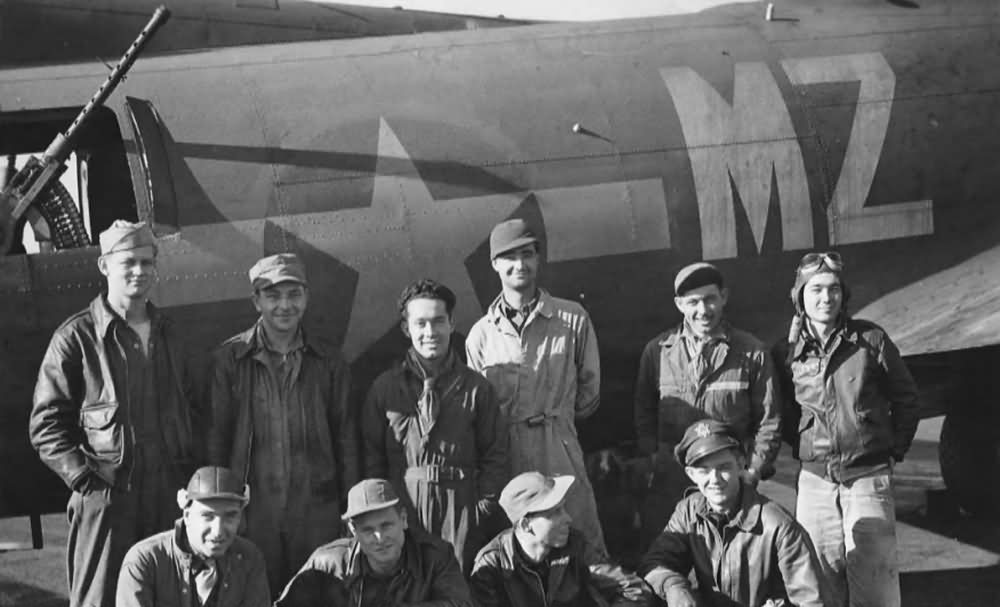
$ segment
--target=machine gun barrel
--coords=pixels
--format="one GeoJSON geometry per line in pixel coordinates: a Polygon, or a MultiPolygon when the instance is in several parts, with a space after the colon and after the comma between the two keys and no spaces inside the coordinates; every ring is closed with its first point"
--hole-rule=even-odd
{"type": "Polygon", "coordinates": [[[44,153],[41,160],[33,157],[6,183],[0,194],[0,254],[4,254],[11,249],[14,227],[21,217],[33,204],[38,204],[38,210],[50,225],[57,248],[64,248],[89,244],[86,230],[79,212],[68,195],[51,194],[50,190],[65,170],[65,163],[73,151],[77,135],[97,110],[115,90],[155,32],[169,19],[170,11],[161,4],[102,84],[64,133],[57,134],[44,153]]]}

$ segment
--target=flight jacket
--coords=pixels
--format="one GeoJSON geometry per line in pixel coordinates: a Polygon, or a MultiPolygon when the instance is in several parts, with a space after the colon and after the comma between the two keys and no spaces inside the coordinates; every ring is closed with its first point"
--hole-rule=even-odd
{"type": "MultiPolygon", "coordinates": [[[[116,474],[131,457],[134,441],[128,422],[125,357],[112,333],[125,322],[111,310],[103,294],[94,299],[87,308],[68,318],[54,333],[40,367],[29,424],[30,440],[44,462],[71,488],[78,488],[90,474],[97,474],[109,485],[116,484],[116,474]]],[[[188,478],[202,459],[193,433],[201,416],[196,406],[195,389],[185,366],[178,335],[172,321],[147,303],[151,327],[167,359],[157,366],[158,418],[166,453],[180,478],[188,478]]]]}
{"type": "Polygon", "coordinates": [[[809,471],[839,482],[845,482],[888,467],[890,460],[901,461],[912,442],[919,420],[919,399],[916,385],[896,347],[883,329],[872,322],[847,318],[836,331],[825,348],[803,330],[794,343],[781,342],[773,349],[785,389],[784,437],[793,446],[793,454],[809,471]]]}

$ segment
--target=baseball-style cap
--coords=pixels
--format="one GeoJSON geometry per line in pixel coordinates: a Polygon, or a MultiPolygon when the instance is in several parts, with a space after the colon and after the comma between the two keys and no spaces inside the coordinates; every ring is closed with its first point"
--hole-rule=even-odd
{"type": "Polygon", "coordinates": [[[284,253],[265,257],[256,262],[249,271],[249,277],[254,289],[263,289],[284,282],[292,282],[307,285],[306,275],[304,266],[296,254],[284,253]]]}
{"type": "Polygon", "coordinates": [[[687,428],[682,439],[675,448],[674,452],[677,459],[682,465],[688,466],[707,456],[723,450],[733,448],[742,449],[742,445],[735,435],[731,426],[722,422],[712,419],[705,419],[694,423],[687,428]]]}
{"type": "Polygon", "coordinates": [[[500,255],[531,243],[540,243],[540,239],[524,219],[512,219],[500,223],[495,226],[490,235],[490,256],[492,260],[500,255]]]}
{"type": "Polygon", "coordinates": [[[156,238],[148,223],[135,223],[124,220],[115,220],[110,227],[99,234],[99,242],[102,255],[149,246],[156,247],[156,238]]]}
{"type": "Polygon", "coordinates": [[[675,295],[679,297],[690,291],[707,285],[716,284],[721,289],[724,285],[723,277],[720,271],[712,264],[705,262],[697,262],[684,267],[677,273],[674,283],[675,295]]]}
{"type": "Polygon", "coordinates": [[[548,510],[555,507],[564,500],[569,489],[575,480],[575,476],[563,475],[551,477],[534,471],[523,473],[513,478],[504,488],[499,497],[499,503],[512,523],[517,523],[520,519],[529,514],[548,510]]]}
{"type": "Polygon", "coordinates": [[[366,513],[392,507],[399,503],[399,499],[391,483],[385,479],[372,479],[361,480],[349,490],[347,501],[347,508],[341,518],[346,521],[366,513]]]}
{"type": "Polygon", "coordinates": [[[186,489],[187,501],[214,499],[230,499],[240,501],[245,503],[249,501],[249,489],[243,482],[231,469],[217,466],[207,466],[198,469],[191,478],[186,489]]]}

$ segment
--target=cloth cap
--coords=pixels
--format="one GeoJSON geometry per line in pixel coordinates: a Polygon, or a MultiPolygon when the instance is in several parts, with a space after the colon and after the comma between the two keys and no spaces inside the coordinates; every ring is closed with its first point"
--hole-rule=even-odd
{"type": "Polygon", "coordinates": [[[249,494],[247,486],[242,481],[231,469],[217,466],[205,466],[197,470],[191,478],[186,489],[188,500],[224,499],[238,500],[245,503],[249,501],[249,494]]]}
{"type": "Polygon", "coordinates": [[[534,471],[520,474],[509,481],[500,494],[499,503],[512,523],[516,523],[528,514],[545,511],[555,507],[563,501],[570,487],[576,479],[570,475],[563,475],[551,477],[534,471]]]}
{"type": "Polygon", "coordinates": [[[284,253],[265,257],[256,262],[249,271],[249,277],[254,289],[263,289],[284,282],[292,282],[307,285],[305,270],[304,266],[296,254],[284,253]]]}
{"type": "Polygon", "coordinates": [[[682,439],[675,448],[674,452],[677,459],[684,466],[692,465],[700,459],[726,449],[735,448],[742,451],[742,445],[736,437],[732,427],[725,423],[712,419],[704,419],[694,423],[687,428],[682,439]]]}
{"type": "Polygon", "coordinates": [[[102,255],[149,246],[156,247],[156,238],[150,226],[146,223],[135,223],[124,220],[115,220],[110,227],[99,234],[99,242],[102,255]]]}
{"type": "Polygon", "coordinates": [[[490,236],[490,258],[494,259],[500,255],[531,243],[540,243],[540,239],[536,236],[535,232],[524,219],[513,219],[497,224],[492,230],[490,236]]]}
{"type": "Polygon", "coordinates": [[[391,483],[383,479],[365,479],[354,485],[349,491],[347,498],[347,508],[341,518],[346,521],[366,513],[383,509],[394,506],[399,503],[399,499],[391,483]]]}
{"type": "Polygon", "coordinates": [[[679,297],[690,291],[704,286],[713,284],[717,285],[720,289],[724,287],[723,277],[720,271],[712,264],[705,262],[697,262],[684,267],[677,273],[674,283],[675,295],[679,297]]]}

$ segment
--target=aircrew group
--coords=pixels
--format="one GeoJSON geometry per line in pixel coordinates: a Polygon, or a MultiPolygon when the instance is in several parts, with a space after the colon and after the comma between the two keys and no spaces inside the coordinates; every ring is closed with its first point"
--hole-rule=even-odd
{"type": "Polygon", "coordinates": [[[118,221],[100,235],[100,267],[107,289],[55,331],[38,374],[29,435],[42,460],[71,488],[67,566],[71,607],[393,605],[490,606],[667,604],[673,607],[705,605],[899,606],[892,473],[911,443],[918,419],[916,386],[892,341],[879,326],[849,317],[843,260],[835,253],[807,254],[797,269],[791,294],[795,311],[788,337],[772,349],[724,320],[729,291],[719,269],[703,261],[683,268],[674,280],[675,303],[683,322],[650,340],[640,358],[634,412],[639,449],[652,461],[649,492],[640,510],[648,549],[635,574],[621,569],[609,557],[575,424],[600,405],[600,363],[595,329],[584,307],[538,287],[545,244],[529,223],[516,219],[497,224],[490,236],[490,256],[502,290],[470,332],[463,351],[453,338],[456,297],[446,286],[425,278],[405,287],[399,300],[400,328],[411,344],[405,355],[376,378],[362,404],[353,404],[349,368],[336,349],[302,325],[310,294],[306,269],[295,254],[270,255],[256,262],[248,272],[258,321],[214,350],[210,389],[196,387],[179,330],[147,298],[156,278],[157,242],[149,225],[118,221]],[[771,476],[782,436],[800,462],[795,517],[756,491],[758,482],[771,476]]]}

